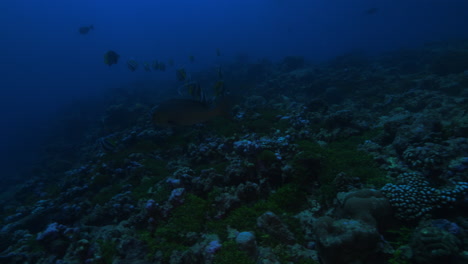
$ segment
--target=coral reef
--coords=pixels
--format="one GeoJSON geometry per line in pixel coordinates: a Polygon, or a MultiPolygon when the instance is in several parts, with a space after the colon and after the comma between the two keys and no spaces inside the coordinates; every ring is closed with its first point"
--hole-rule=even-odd
{"type": "Polygon", "coordinates": [[[42,161],[29,180],[0,195],[0,263],[30,263],[205,263],[209,264],[260,263],[338,264],[343,263],[466,263],[468,254],[468,140],[466,50],[467,44],[438,44],[423,46],[416,51],[392,52],[373,57],[358,53],[347,54],[330,61],[312,65],[302,57],[288,57],[278,63],[263,59],[252,64],[242,57],[225,67],[224,82],[238,88],[232,95],[232,116],[228,119],[217,119],[187,127],[155,127],[148,116],[155,104],[173,95],[174,91],[160,91],[145,83],[132,84],[127,90],[114,91],[110,101],[100,103],[101,114],[92,123],[89,118],[63,123],[66,135],[55,136],[47,144],[42,161]],[[83,124],[80,129],[75,131],[75,124],[83,124]]]}

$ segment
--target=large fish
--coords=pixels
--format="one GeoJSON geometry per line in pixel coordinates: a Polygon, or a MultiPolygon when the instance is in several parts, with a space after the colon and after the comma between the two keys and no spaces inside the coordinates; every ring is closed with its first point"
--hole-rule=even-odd
{"type": "Polygon", "coordinates": [[[186,126],[204,122],[219,116],[228,116],[228,108],[227,104],[221,103],[217,106],[213,108],[204,103],[196,100],[186,99],[171,99],[160,104],[155,110],[152,117],[154,123],[163,127],[186,126]]]}
{"type": "Polygon", "coordinates": [[[92,25],[88,26],[83,26],[78,29],[79,33],[83,35],[88,34],[90,30],[93,30],[94,28],[94,26],[92,25]]]}

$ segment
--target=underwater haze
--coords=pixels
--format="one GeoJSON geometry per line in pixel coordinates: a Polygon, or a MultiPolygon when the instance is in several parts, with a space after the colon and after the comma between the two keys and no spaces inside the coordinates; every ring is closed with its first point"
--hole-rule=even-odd
{"type": "Polygon", "coordinates": [[[1,142],[3,169],[9,171],[4,178],[14,174],[34,151],[35,147],[49,126],[49,122],[60,108],[79,98],[93,97],[108,88],[141,79],[162,78],[172,78],[174,73],[151,75],[144,72],[129,72],[123,63],[109,67],[103,63],[103,54],[109,50],[117,51],[123,62],[133,57],[137,60],[150,60],[154,58],[172,59],[176,62],[187,61],[187,56],[195,56],[199,69],[219,63],[214,50],[219,49],[223,54],[222,60],[230,60],[240,54],[247,54],[252,58],[266,58],[277,60],[289,55],[299,55],[313,61],[319,61],[351,51],[358,50],[372,53],[452,38],[467,37],[468,2],[459,0],[371,1],[362,1],[248,0],[231,1],[227,0],[133,1],[60,1],[17,0],[0,2],[1,40],[0,44],[1,66],[1,110],[2,133],[1,142]],[[85,35],[79,34],[78,28],[93,25],[94,29],[85,35]],[[11,163],[12,158],[21,163],[11,163]]]}
{"type": "Polygon", "coordinates": [[[268,263],[326,264],[396,264],[467,264],[468,256],[468,0],[25,0],[0,0],[0,263],[173,264],[245,264],[268,263]]]}
{"type": "Polygon", "coordinates": [[[192,71],[235,59],[240,54],[247,54],[252,60],[266,58],[275,61],[291,55],[303,56],[313,62],[322,61],[353,51],[361,51],[372,54],[407,47],[414,47],[429,42],[468,37],[468,3],[462,0],[366,1],[245,0],[233,1],[224,0],[139,1],[57,1],[17,0],[0,2],[1,40],[0,44],[1,64],[1,109],[2,135],[1,139],[3,170],[2,177],[11,178],[35,158],[35,151],[43,138],[47,135],[61,109],[80,99],[88,99],[98,96],[108,89],[139,80],[175,79],[174,71],[154,74],[142,71],[130,72],[125,64],[126,60],[150,61],[154,58],[162,60],[173,59],[178,67],[191,67],[192,71]],[[120,63],[110,66],[103,64],[103,55],[109,50],[115,50],[120,56],[120,63]],[[95,28],[86,34],[79,34],[78,28],[91,25],[95,28]],[[188,56],[195,56],[196,64],[188,65],[188,56]],[[221,59],[216,56],[217,48],[223,53],[221,59]]]}
{"type": "Polygon", "coordinates": [[[103,54],[109,50],[115,50],[121,57],[121,62],[131,58],[142,60],[157,58],[185,61],[189,54],[197,58],[197,67],[202,68],[218,63],[214,50],[221,49],[224,61],[246,53],[252,58],[268,58],[274,60],[290,55],[299,55],[316,62],[354,50],[361,50],[372,53],[452,38],[467,37],[468,2],[462,0],[368,1],[350,1],[342,0],[326,1],[284,0],[230,1],[226,0],[136,1],[56,1],[18,0],[0,2],[1,40],[0,44],[1,66],[1,109],[2,133],[1,142],[3,168],[10,171],[5,175],[12,175],[33,151],[42,133],[46,133],[49,122],[60,108],[79,98],[92,97],[110,87],[140,79],[157,78],[172,78],[171,74],[160,74],[156,77],[142,72],[129,72],[124,63],[109,67],[103,63],[103,54]],[[78,34],[78,27],[94,25],[94,29],[85,35],[78,34]],[[20,163],[10,163],[10,159],[19,159],[20,163]],[[375,13],[366,11],[376,9],[375,13]]]}

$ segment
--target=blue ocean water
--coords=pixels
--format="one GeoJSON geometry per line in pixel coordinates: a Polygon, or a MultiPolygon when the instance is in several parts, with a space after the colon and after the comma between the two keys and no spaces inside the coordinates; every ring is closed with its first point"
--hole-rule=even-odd
{"type": "MultiPolygon", "coordinates": [[[[199,75],[201,82],[211,82],[211,69],[221,66],[231,93],[242,96],[256,94],[236,87],[236,78],[245,70],[235,62],[250,64],[268,61],[265,72],[270,81],[262,80],[254,84],[250,75],[248,85],[255,86],[259,94],[282,94],[282,88],[270,88],[281,82],[274,78],[282,69],[273,67],[289,56],[298,56],[310,65],[321,65],[347,54],[358,54],[364,56],[384,56],[400,50],[421,50],[430,43],[448,43],[468,39],[468,2],[461,0],[397,0],[393,1],[299,0],[181,0],[175,1],[153,0],[118,1],[100,0],[61,1],[55,0],[16,0],[0,2],[0,120],[0,192],[32,179],[48,177],[49,169],[58,174],[73,170],[86,163],[92,146],[83,145],[103,138],[109,149],[119,144],[105,137],[116,134],[121,141],[131,128],[141,133],[143,124],[149,125],[148,110],[164,99],[177,96],[181,86],[176,79],[176,69],[184,69],[193,76],[199,75]],[[143,103],[146,110],[134,115],[118,115],[110,126],[104,113],[109,110],[109,101],[126,96],[139,99],[133,102],[136,110],[143,103]],[[155,59],[167,65],[166,71],[144,70],[144,63],[152,64],[155,59]],[[105,65],[104,55],[111,50],[120,55],[118,64],[105,65]],[[138,62],[138,69],[133,72],[128,66],[129,59],[138,62]],[[92,29],[82,35],[78,29],[92,25],[92,29]],[[141,119],[137,126],[127,118],[141,119]],[[146,95],[147,90],[153,91],[151,96],[146,95]],[[71,156],[58,157],[68,152],[71,156]],[[99,127],[104,122],[108,127],[99,127]]],[[[252,140],[244,130],[246,136],[235,139],[239,148],[245,147],[245,153],[259,145],[268,145],[271,141],[252,140]]],[[[332,88],[340,84],[320,83],[328,92],[320,98],[333,98],[327,103],[341,102],[346,93],[339,89],[338,95],[332,88]]],[[[460,168],[453,173],[466,174],[466,153],[461,150],[449,166],[460,168]]],[[[70,220],[43,219],[40,230],[29,231],[34,235],[55,221],[70,227],[77,224],[70,220]]],[[[424,150],[417,149],[397,154],[406,157],[406,161],[413,161],[411,157],[424,150]]],[[[256,108],[247,106],[236,113],[240,120],[256,108]]],[[[389,104],[405,96],[410,87],[398,95],[385,97],[389,104]]],[[[329,79],[348,78],[353,81],[356,76],[344,76],[337,70],[336,76],[329,79]]],[[[254,105],[269,105],[261,99],[250,97],[254,105]]],[[[311,101],[316,92],[297,93],[311,101]]],[[[13,208],[0,210],[2,217],[12,214],[13,208]]],[[[466,98],[456,93],[451,95],[465,103],[466,98]]],[[[446,46],[442,45],[433,49],[434,55],[446,46]]],[[[125,100],[117,99],[115,105],[125,105],[125,100]]],[[[308,79],[301,84],[306,86],[314,82],[308,79]]],[[[329,126],[330,131],[341,123],[333,119],[338,123],[329,126]]],[[[392,85],[382,85],[383,89],[392,89],[392,85]]],[[[461,129],[456,134],[461,137],[465,130],[461,129]]],[[[317,66],[317,72],[328,72],[317,66]]],[[[308,123],[318,119],[309,116],[308,123]]],[[[283,113],[284,120],[290,119],[289,115],[283,113]]],[[[415,78],[424,79],[433,73],[415,78]]],[[[456,92],[465,91],[465,88],[456,88],[456,92]]],[[[7,248],[0,243],[1,252],[7,248]]],[[[10,221],[2,220],[2,224],[7,225],[10,221]]],[[[362,93],[372,99],[371,93],[362,93]]],[[[271,186],[282,185],[275,181],[271,186]]],[[[347,70],[354,66],[342,66],[347,70]]],[[[41,200],[40,196],[29,199],[41,200]]],[[[167,155],[162,152],[153,155],[167,155]]],[[[279,159],[281,154],[273,153],[279,159]]],[[[54,180],[61,176],[54,174],[54,180]]]]}
{"type": "Polygon", "coordinates": [[[1,30],[1,85],[2,151],[2,161],[6,161],[3,169],[9,169],[10,158],[27,155],[32,150],[37,139],[47,129],[49,117],[63,106],[78,98],[94,96],[106,88],[137,79],[172,78],[171,73],[152,76],[142,72],[130,73],[123,62],[110,68],[103,64],[103,54],[109,50],[116,50],[122,57],[122,61],[132,58],[147,60],[158,58],[184,62],[190,54],[197,58],[197,67],[203,68],[218,63],[214,50],[220,49],[226,61],[240,54],[247,54],[253,58],[268,58],[276,60],[289,55],[300,55],[312,60],[322,60],[354,50],[377,52],[420,45],[426,42],[462,37],[466,36],[466,17],[468,10],[466,1],[352,1],[267,1],[132,1],[75,1],[68,3],[61,1],[2,1],[0,21],[3,26],[1,30]],[[87,35],[80,35],[77,28],[93,24],[96,28],[87,35]],[[365,14],[371,8],[377,8],[376,14],[365,14]]]}

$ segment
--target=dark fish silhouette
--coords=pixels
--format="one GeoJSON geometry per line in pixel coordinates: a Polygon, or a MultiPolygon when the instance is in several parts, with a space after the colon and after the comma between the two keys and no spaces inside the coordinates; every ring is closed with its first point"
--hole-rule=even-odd
{"type": "Polygon", "coordinates": [[[374,8],[370,8],[364,11],[364,15],[372,15],[378,12],[379,10],[378,8],[372,7],[374,8]]]}
{"type": "Polygon", "coordinates": [[[104,63],[110,66],[113,64],[117,64],[120,56],[115,52],[111,50],[104,54],[104,63]]]}
{"type": "Polygon", "coordinates": [[[187,79],[187,74],[184,68],[180,68],[176,70],[176,76],[179,81],[186,81],[187,79]]]}
{"type": "Polygon", "coordinates": [[[127,61],[127,67],[133,72],[137,69],[139,65],[137,61],[133,59],[131,59],[127,61]]]}
{"type": "Polygon", "coordinates": [[[79,28],[79,33],[83,35],[88,34],[90,30],[93,30],[94,28],[94,26],[92,25],[88,26],[84,26],[79,28]]]}

